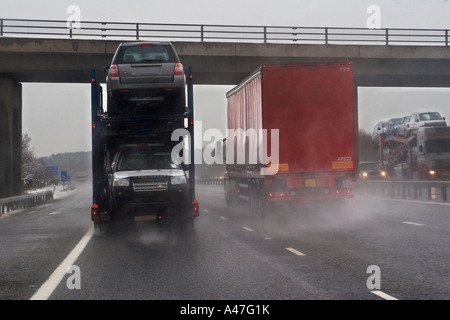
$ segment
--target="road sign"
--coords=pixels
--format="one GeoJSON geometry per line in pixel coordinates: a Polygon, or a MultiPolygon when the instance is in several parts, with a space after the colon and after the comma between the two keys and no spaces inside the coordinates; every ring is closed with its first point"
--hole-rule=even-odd
{"type": "Polygon", "coordinates": [[[53,175],[57,178],[59,170],[58,166],[47,166],[47,168],[51,171],[53,175]]]}
{"type": "Polygon", "coordinates": [[[67,171],[61,171],[61,182],[69,182],[70,180],[70,175],[67,174],[67,171]]]}

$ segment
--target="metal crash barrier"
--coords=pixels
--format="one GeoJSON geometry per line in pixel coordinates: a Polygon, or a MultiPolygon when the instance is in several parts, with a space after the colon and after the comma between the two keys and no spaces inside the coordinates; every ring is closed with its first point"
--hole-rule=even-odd
{"type": "Polygon", "coordinates": [[[0,216],[6,213],[8,213],[14,210],[23,209],[30,209],[35,207],[49,200],[53,199],[53,192],[50,190],[34,194],[0,199],[0,216]]]}
{"type": "Polygon", "coordinates": [[[199,178],[201,179],[196,179],[196,184],[201,185],[222,185],[224,184],[224,180],[222,179],[217,179],[199,178]]]}
{"type": "Polygon", "coordinates": [[[355,184],[355,189],[368,195],[386,197],[400,199],[406,199],[428,201],[447,202],[448,196],[448,190],[450,187],[450,181],[362,181],[355,184]]]}

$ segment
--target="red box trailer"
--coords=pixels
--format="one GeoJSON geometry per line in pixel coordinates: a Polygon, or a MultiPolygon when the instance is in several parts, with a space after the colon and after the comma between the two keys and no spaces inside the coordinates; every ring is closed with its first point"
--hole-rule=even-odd
{"type": "Polygon", "coordinates": [[[228,203],[238,198],[250,201],[252,209],[259,211],[269,202],[279,202],[347,198],[352,196],[350,189],[343,186],[346,180],[356,180],[357,170],[357,116],[352,67],[351,63],[331,63],[329,64],[263,65],[238,85],[227,93],[227,137],[225,143],[226,152],[225,197],[228,203]]]}

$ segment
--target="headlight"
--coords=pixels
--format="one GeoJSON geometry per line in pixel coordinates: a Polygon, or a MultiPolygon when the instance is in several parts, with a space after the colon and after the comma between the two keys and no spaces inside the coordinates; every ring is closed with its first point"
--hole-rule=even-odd
{"type": "Polygon", "coordinates": [[[435,175],[436,173],[436,171],[434,170],[430,170],[429,173],[431,175],[435,175]]]}
{"type": "Polygon", "coordinates": [[[381,171],[380,174],[383,178],[384,177],[386,176],[386,172],[385,171],[381,171]]]}
{"type": "Polygon", "coordinates": [[[368,176],[367,172],[363,172],[362,175],[362,177],[366,178],[368,176]]]}
{"type": "Polygon", "coordinates": [[[172,177],[171,182],[171,184],[175,185],[178,184],[185,184],[187,181],[185,176],[174,176],[176,177],[172,177]]]}
{"type": "Polygon", "coordinates": [[[127,178],[114,178],[113,185],[115,187],[128,187],[129,185],[129,179],[127,178]]]}

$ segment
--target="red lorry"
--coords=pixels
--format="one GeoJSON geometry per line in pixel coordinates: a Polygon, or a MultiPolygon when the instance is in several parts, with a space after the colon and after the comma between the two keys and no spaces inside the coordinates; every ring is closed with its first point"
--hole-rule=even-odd
{"type": "Polygon", "coordinates": [[[268,208],[270,203],[314,200],[352,198],[351,189],[345,186],[345,181],[356,180],[358,157],[356,150],[357,140],[357,116],[352,67],[352,63],[331,63],[327,64],[263,65],[227,93],[227,137],[224,144],[226,155],[226,170],[224,178],[225,198],[228,204],[240,199],[249,201],[252,211],[261,212],[268,208]]]}

